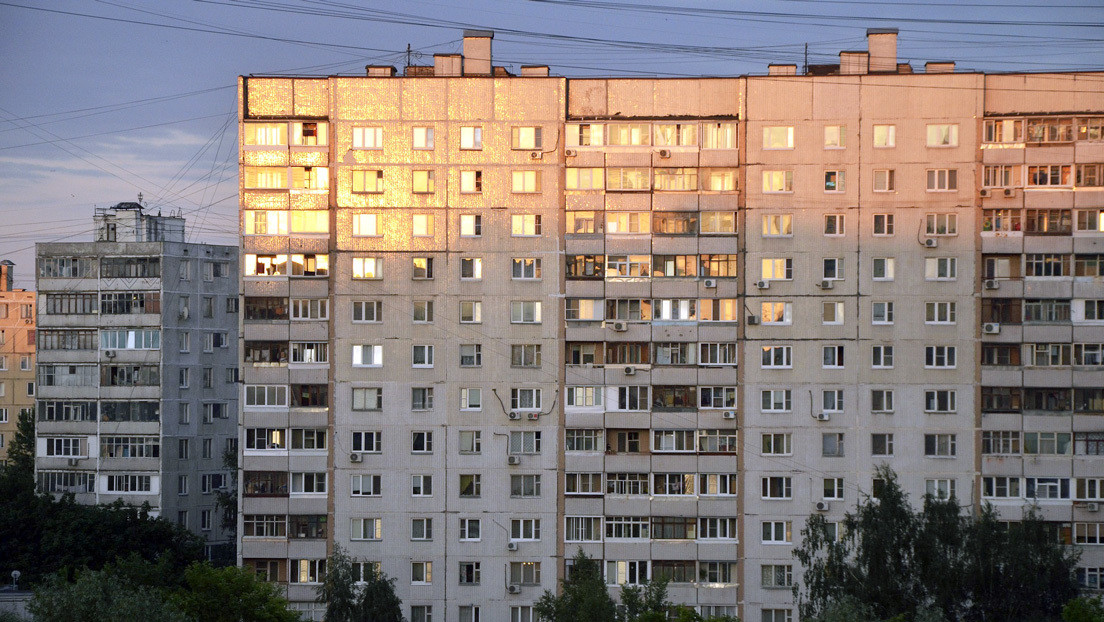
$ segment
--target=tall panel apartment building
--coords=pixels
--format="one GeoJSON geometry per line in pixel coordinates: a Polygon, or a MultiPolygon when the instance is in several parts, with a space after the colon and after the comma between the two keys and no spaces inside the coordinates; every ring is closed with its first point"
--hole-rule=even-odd
{"type": "MultiPolygon", "coordinates": [[[[1099,74],[999,75],[954,72],[953,63],[929,63],[921,74],[896,58],[896,30],[870,30],[867,51],[841,53],[838,66],[772,65],[767,76],[679,79],[561,79],[533,66],[514,76],[490,64],[490,33],[467,32],[464,55],[437,55],[434,67],[368,68],[366,77],[248,77],[240,81],[244,322],[242,562],[287,585],[297,608],[318,614],[314,590],[335,544],[394,577],[409,619],[530,621],[534,601],[561,576],[578,547],[601,560],[609,588],[665,575],[673,602],[762,622],[795,621],[793,548],[809,513],[824,513],[832,522],[877,488],[876,466],[891,466],[915,504],[927,493],[973,505],[992,501],[1010,521],[1032,502],[1069,542],[1101,544],[1104,367],[1104,105],[1099,74]]],[[[1104,555],[1087,546],[1079,576],[1088,587],[1099,587],[1104,555]]]]}
{"type": "Polygon", "coordinates": [[[238,257],[233,247],[185,242],[185,221],[181,217],[146,214],[138,203],[124,203],[95,211],[95,241],[37,244],[38,330],[36,476],[40,491],[74,494],[79,503],[149,503],[155,514],[178,522],[206,538],[210,555],[234,555],[231,533],[224,526],[216,494],[232,485],[225,457],[237,455],[238,376],[237,371],[238,257]]]}
{"type": "Polygon", "coordinates": [[[0,465],[6,461],[9,444],[14,440],[20,412],[34,407],[34,397],[35,319],[34,314],[35,292],[13,288],[15,263],[4,259],[0,264],[0,465]]]}

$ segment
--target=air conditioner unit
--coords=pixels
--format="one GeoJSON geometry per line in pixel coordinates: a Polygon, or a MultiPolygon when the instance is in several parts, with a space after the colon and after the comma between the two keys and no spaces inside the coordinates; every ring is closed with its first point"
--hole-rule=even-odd
{"type": "Polygon", "coordinates": [[[73,467],[77,466],[79,463],[79,458],[69,458],[67,461],[68,466],[73,467]]]}
{"type": "Polygon", "coordinates": [[[825,279],[820,282],[818,286],[821,289],[834,289],[834,281],[825,279]]]}
{"type": "Polygon", "coordinates": [[[359,463],[363,462],[363,455],[359,453],[351,453],[349,458],[351,462],[355,463],[359,463]]]}
{"type": "Polygon", "coordinates": [[[983,285],[985,290],[994,290],[999,289],[1000,285],[999,281],[994,279],[986,279],[983,285]]]}
{"type": "Polygon", "coordinates": [[[982,198],[987,198],[991,196],[991,192],[989,189],[985,188],[981,189],[979,193],[982,198]]]}
{"type": "Polygon", "coordinates": [[[1098,512],[1100,509],[1100,504],[1097,502],[1092,502],[1084,504],[1084,509],[1089,512],[1098,512]]]}
{"type": "Polygon", "coordinates": [[[189,317],[189,312],[188,308],[185,308],[180,310],[178,317],[181,320],[187,320],[189,317]]]}
{"type": "Polygon", "coordinates": [[[759,280],[761,281],[757,281],[755,285],[759,289],[768,289],[770,286],[770,282],[765,280],[759,280]]]}
{"type": "Polygon", "coordinates": [[[755,326],[760,324],[760,319],[756,316],[752,315],[747,317],[746,324],[750,326],[755,326]]]}
{"type": "Polygon", "coordinates": [[[509,584],[507,587],[507,592],[510,594],[521,594],[521,586],[516,584],[509,584]]]}
{"type": "Polygon", "coordinates": [[[112,350],[105,350],[103,353],[105,357],[109,358],[113,358],[116,356],[116,352],[112,350]]]}
{"type": "Polygon", "coordinates": [[[1014,188],[1005,188],[1004,191],[1004,196],[1007,197],[1014,197],[1016,192],[1014,188]]]}
{"type": "Polygon", "coordinates": [[[519,465],[521,462],[520,457],[515,455],[508,456],[507,465],[519,465]]]}
{"type": "Polygon", "coordinates": [[[530,159],[533,160],[541,160],[543,156],[542,152],[540,151],[534,151],[530,152],[530,159]]]}
{"type": "Polygon", "coordinates": [[[724,419],[735,419],[736,417],[736,412],[734,411],[723,411],[722,415],[724,419]]]}
{"type": "Polygon", "coordinates": [[[539,420],[539,413],[535,412],[530,412],[532,413],[528,413],[527,419],[531,421],[535,421],[539,420]]]}
{"type": "Polygon", "coordinates": [[[517,551],[518,549],[518,543],[512,541],[507,543],[507,550],[510,551],[517,551]]]}
{"type": "Polygon", "coordinates": [[[998,323],[983,323],[983,332],[986,334],[999,334],[1002,326],[998,323]]]}
{"type": "Polygon", "coordinates": [[[825,501],[818,501],[814,504],[816,511],[821,512],[827,512],[830,508],[830,504],[825,501]]]}
{"type": "Polygon", "coordinates": [[[517,420],[521,418],[521,413],[520,413],[516,411],[510,411],[508,414],[509,419],[513,420],[517,420]]]}
{"type": "Polygon", "coordinates": [[[662,158],[670,158],[671,156],[671,151],[668,149],[663,149],[659,150],[659,157],[662,158]]]}
{"type": "Polygon", "coordinates": [[[816,420],[821,421],[830,421],[830,414],[826,412],[822,412],[818,413],[814,416],[816,420]]]}
{"type": "Polygon", "coordinates": [[[612,323],[611,327],[614,331],[621,332],[627,331],[628,327],[627,323],[623,321],[616,321],[612,323]]]}
{"type": "Polygon", "coordinates": [[[566,149],[565,152],[565,156],[568,157],[573,157],[577,155],[577,150],[573,149],[566,149]]]}
{"type": "Polygon", "coordinates": [[[624,374],[628,376],[635,375],[636,373],[636,368],[632,366],[626,366],[624,369],[624,374]]]}
{"type": "Polygon", "coordinates": [[[924,246],[927,248],[938,248],[938,240],[934,238],[928,238],[924,240],[924,246]]]}
{"type": "Polygon", "coordinates": [[[717,286],[717,280],[715,279],[705,279],[703,283],[705,288],[716,288],[717,286]]]}

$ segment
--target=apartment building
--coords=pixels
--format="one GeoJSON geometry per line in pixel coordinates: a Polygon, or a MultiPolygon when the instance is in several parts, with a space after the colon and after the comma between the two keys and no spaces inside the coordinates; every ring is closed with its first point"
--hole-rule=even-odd
{"type": "Polygon", "coordinates": [[[0,465],[6,461],[9,444],[14,440],[20,411],[34,408],[34,366],[35,348],[34,337],[35,316],[34,312],[35,292],[13,288],[15,263],[4,259],[0,264],[0,465]]]}
{"type": "MultiPolygon", "coordinates": [[[[318,619],[315,591],[335,544],[394,578],[409,619],[531,621],[533,601],[556,584],[577,548],[602,561],[610,590],[667,576],[670,598],[710,614],[773,622],[796,620],[791,588],[800,571],[791,555],[807,515],[822,512],[833,522],[867,495],[878,495],[877,465],[891,465],[915,504],[927,493],[972,505],[993,500],[1011,521],[1036,500],[1067,541],[1098,545],[1102,431],[1092,418],[1101,400],[1102,275],[1104,107],[1099,74],[983,75],[935,61],[918,71],[897,59],[896,30],[869,30],[868,50],[841,52],[839,65],[772,65],[765,76],[678,79],[549,77],[547,67],[524,67],[518,76],[490,64],[491,32],[466,31],[463,55],[437,55],[433,67],[368,67],[364,77],[249,77],[240,79],[243,337],[241,562],[287,587],[294,606],[318,619]]],[[[1081,577],[1097,587],[1103,564],[1087,546],[1081,577]]]]}
{"type": "Polygon", "coordinates": [[[149,503],[155,514],[178,522],[207,539],[210,557],[233,556],[234,541],[216,499],[232,487],[233,459],[237,455],[238,362],[238,257],[233,247],[186,242],[183,217],[146,214],[139,203],[123,203],[94,211],[95,241],[37,244],[38,329],[36,475],[40,491],[73,494],[79,503],[149,503]]]}

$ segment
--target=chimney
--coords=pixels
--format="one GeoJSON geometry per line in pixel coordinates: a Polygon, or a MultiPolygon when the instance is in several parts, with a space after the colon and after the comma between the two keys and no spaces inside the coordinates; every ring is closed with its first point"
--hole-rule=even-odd
{"type": "Polygon", "coordinates": [[[463,75],[470,76],[488,76],[492,74],[491,48],[494,32],[487,30],[465,30],[463,34],[463,75]]]}
{"type": "Polygon", "coordinates": [[[366,75],[369,77],[390,77],[394,76],[396,72],[396,68],[393,66],[367,65],[366,68],[366,75]]]}
{"type": "Polygon", "coordinates": [[[520,72],[520,76],[535,77],[549,77],[549,67],[546,65],[526,65],[521,67],[520,72]]]}
{"type": "Polygon", "coordinates": [[[868,52],[864,51],[841,51],[839,55],[840,61],[840,75],[862,75],[868,73],[870,66],[870,56],[868,52]]]}
{"type": "Polygon", "coordinates": [[[768,75],[773,76],[791,76],[797,74],[797,64],[768,64],[768,75]]]}
{"type": "Polygon", "coordinates": [[[438,77],[443,76],[457,76],[461,75],[463,59],[461,55],[457,54],[434,54],[434,66],[433,75],[438,77]]]}
{"type": "Polygon", "coordinates": [[[13,291],[13,273],[14,263],[9,260],[0,261],[0,292],[8,292],[13,291]]]}
{"type": "Polygon", "coordinates": [[[925,64],[925,73],[953,73],[955,69],[955,61],[932,61],[925,64]]]}
{"type": "Polygon", "coordinates": [[[869,57],[869,71],[873,73],[892,73],[898,70],[897,58],[897,45],[898,29],[894,28],[876,29],[867,29],[869,57]]]}

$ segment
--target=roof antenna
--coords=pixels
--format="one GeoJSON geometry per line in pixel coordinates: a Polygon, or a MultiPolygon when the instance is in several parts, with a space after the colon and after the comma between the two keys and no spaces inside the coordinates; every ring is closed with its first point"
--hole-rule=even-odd
{"type": "Polygon", "coordinates": [[[411,56],[412,52],[410,43],[408,43],[406,53],[406,70],[403,71],[405,76],[408,71],[411,64],[411,56]]]}
{"type": "Polygon", "coordinates": [[[805,43],[804,48],[804,74],[808,74],[809,67],[808,62],[808,43],[805,43]]]}

